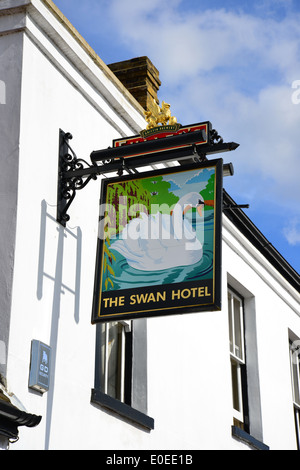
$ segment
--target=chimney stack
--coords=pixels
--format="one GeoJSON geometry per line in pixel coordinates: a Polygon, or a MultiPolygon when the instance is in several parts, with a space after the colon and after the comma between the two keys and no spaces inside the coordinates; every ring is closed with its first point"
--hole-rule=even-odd
{"type": "Polygon", "coordinates": [[[158,104],[159,102],[157,95],[161,82],[159,79],[159,73],[148,57],[145,56],[136,58],[107,65],[110,69],[144,109],[148,111],[152,109],[153,103],[153,98],[158,104]]]}

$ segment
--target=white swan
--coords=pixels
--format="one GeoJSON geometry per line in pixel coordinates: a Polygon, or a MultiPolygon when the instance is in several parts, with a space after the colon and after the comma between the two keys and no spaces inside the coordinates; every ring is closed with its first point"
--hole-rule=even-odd
{"type": "Polygon", "coordinates": [[[194,264],[200,261],[203,255],[202,245],[198,239],[189,221],[182,216],[193,207],[197,208],[198,213],[202,218],[202,209],[204,206],[203,198],[197,193],[193,192],[182,197],[175,206],[171,215],[165,214],[158,212],[154,215],[141,213],[139,218],[134,219],[130,221],[120,234],[120,238],[111,244],[111,249],[115,250],[125,257],[129,265],[136,269],[144,271],[151,271],[162,270],[180,266],[186,266],[194,264]]]}

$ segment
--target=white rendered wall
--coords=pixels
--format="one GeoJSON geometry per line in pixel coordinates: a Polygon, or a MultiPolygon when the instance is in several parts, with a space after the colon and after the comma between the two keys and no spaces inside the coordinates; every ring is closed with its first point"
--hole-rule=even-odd
{"type": "MultiPolygon", "coordinates": [[[[1,261],[0,268],[0,338],[2,350],[0,365],[0,373],[5,376],[6,366],[6,352],[8,344],[8,340],[12,294],[12,282],[14,262],[14,248],[17,210],[18,174],[19,152],[20,102],[20,95],[22,64],[22,47],[23,39],[21,33],[17,33],[12,36],[8,35],[1,37],[0,46],[0,75],[1,85],[0,108],[0,162],[2,171],[0,173],[0,257],[1,261]]],[[[8,19],[0,17],[0,31],[7,28],[8,19]]]]}
{"type": "Polygon", "coordinates": [[[295,449],[296,447],[289,355],[289,328],[300,338],[300,320],[299,295],[244,238],[234,230],[230,222],[226,220],[223,229],[223,267],[237,282],[231,281],[232,287],[239,289],[241,285],[252,294],[255,301],[258,358],[263,434],[264,441],[272,450],[281,449],[295,449]],[[232,236],[235,231],[236,235],[232,236]]]}

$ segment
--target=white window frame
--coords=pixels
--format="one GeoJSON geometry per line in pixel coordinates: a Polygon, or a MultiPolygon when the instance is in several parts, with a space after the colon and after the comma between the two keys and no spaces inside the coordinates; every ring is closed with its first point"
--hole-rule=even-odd
{"type": "MultiPolygon", "coordinates": [[[[228,287],[228,307],[229,329],[229,342],[230,354],[231,368],[233,364],[237,367],[237,390],[239,406],[239,410],[235,409],[233,402],[233,418],[244,424],[243,402],[242,385],[242,381],[241,366],[245,364],[244,324],[244,303],[243,298],[237,295],[233,290],[228,287]],[[237,346],[235,342],[236,334],[235,327],[236,329],[236,324],[234,316],[235,314],[234,304],[234,300],[238,301],[240,305],[239,310],[239,318],[241,347],[237,346]],[[239,349],[240,355],[236,354],[239,349]]],[[[232,393],[234,390],[234,385],[232,379],[232,393]]]]}
{"type": "Polygon", "coordinates": [[[292,387],[293,401],[295,421],[295,427],[297,442],[298,450],[300,450],[300,350],[296,348],[298,347],[300,342],[299,340],[293,342],[293,344],[291,339],[290,342],[290,357],[291,375],[292,387]]]}
{"type": "Polygon", "coordinates": [[[297,446],[298,450],[300,450],[300,410],[298,407],[294,407],[295,421],[296,432],[297,446]]]}
{"type": "MultiPolygon", "coordinates": [[[[121,321],[116,323],[121,326],[121,335],[120,342],[121,340],[120,349],[120,369],[118,370],[120,385],[120,395],[119,400],[124,403],[125,401],[125,360],[126,362],[125,344],[126,342],[125,333],[131,331],[131,321],[121,321]]],[[[109,380],[108,374],[109,370],[108,363],[109,365],[109,353],[108,355],[109,347],[109,329],[112,324],[108,322],[104,324],[105,334],[105,342],[103,350],[104,350],[104,374],[103,393],[108,394],[109,380]]]]}

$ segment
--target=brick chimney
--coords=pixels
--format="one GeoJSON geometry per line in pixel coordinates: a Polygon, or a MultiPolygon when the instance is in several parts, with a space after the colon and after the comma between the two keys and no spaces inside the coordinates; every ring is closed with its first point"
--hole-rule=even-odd
{"type": "Polygon", "coordinates": [[[145,110],[150,110],[153,105],[153,97],[158,104],[159,102],[157,95],[161,82],[159,79],[159,73],[148,57],[144,56],[120,62],[109,64],[108,66],[111,70],[145,110]]]}

